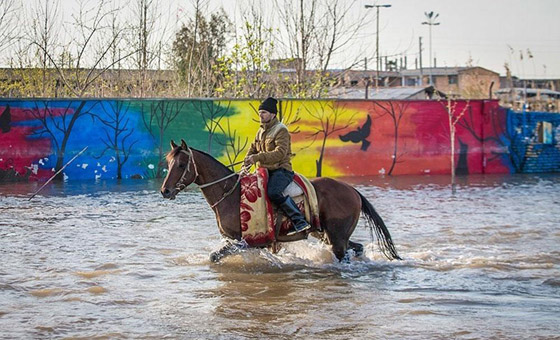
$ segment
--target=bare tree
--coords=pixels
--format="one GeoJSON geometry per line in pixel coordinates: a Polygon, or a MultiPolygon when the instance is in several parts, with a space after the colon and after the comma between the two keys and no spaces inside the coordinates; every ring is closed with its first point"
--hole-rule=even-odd
{"type": "Polygon", "coordinates": [[[356,34],[366,23],[364,10],[359,17],[348,18],[353,7],[360,4],[356,1],[326,0],[301,0],[297,1],[285,0],[276,0],[276,9],[282,22],[281,33],[282,37],[278,41],[287,41],[287,48],[290,58],[294,61],[296,72],[296,77],[292,91],[295,97],[320,97],[325,89],[330,76],[327,72],[333,56],[356,38],[356,34]],[[310,69],[319,70],[311,73],[310,69]]]}
{"type": "Polygon", "coordinates": [[[193,96],[212,97],[224,91],[217,91],[218,85],[222,79],[231,75],[230,64],[222,59],[225,55],[227,40],[231,30],[231,23],[228,16],[223,9],[213,13],[207,18],[202,10],[203,1],[196,0],[194,15],[177,33],[173,45],[174,64],[182,78],[182,82],[186,89],[186,94],[189,98],[193,96]]]}
{"type": "Polygon", "coordinates": [[[87,7],[85,1],[79,1],[79,12],[73,16],[73,21],[69,27],[65,25],[64,30],[74,32],[70,44],[64,48],[64,52],[69,56],[67,60],[57,60],[56,56],[37,41],[33,42],[46,56],[48,60],[55,68],[63,85],[70,95],[78,97],[83,97],[94,83],[99,80],[106,71],[121,60],[126,58],[135,53],[132,51],[112,61],[110,52],[113,46],[123,38],[124,27],[115,31],[111,29],[111,15],[119,8],[109,8],[107,0],[100,0],[94,7],[87,7]]]}
{"type": "Polygon", "coordinates": [[[296,75],[294,86],[294,92],[296,92],[296,96],[301,96],[301,93],[305,91],[305,81],[306,77],[305,73],[308,67],[313,37],[316,27],[318,4],[318,0],[307,0],[292,1],[288,0],[284,1],[276,0],[276,6],[283,25],[288,43],[288,52],[295,63],[296,75]]]}
{"type": "Polygon", "coordinates": [[[270,62],[274,51],[273,30],[270,24],[267,23],[264,15],[265,11],[262,2],[258,2],[253,0],[248,5],[243,7],[242,14],[243,23],[240,29],[240,34],[236,34],[236,43],[232,50],[232,58],[233,64],[231,68],[234,73],[234,82],[240,89],[240,95],[251,98],[260,98],[272,95],[277,93],[276,84],[276,79],[270,75],[266,78],[266,73],[270,71],[270,62]]]}
{"type": "Polygon", "coordinates": [[[458,106],[459,101],[453,100],[449,96],[445,102],[440,102],[446,110],[447,115],[448,119],[449,131],[450,144],[451,152],[451,174],[452,194],[456,194],[456,189],[455,176],[456,172],[455,165],[455,148],[456,126],[463,117],[467,111],[470,107],[470,101],[467,99],[463,107],[458,106]]]}
{"type": "Polygon", "coordinates": [[[52,86],[49,74],[49,70],[53,65],[48,56],[55,56],[57,49],[57,41],[60,41],[60,28],[62,24],[62,19],[60,11],[60,4],[59,0],[35,0],[35,4],[31,7],[31,31],[28,31],[27,39],[35,46],[35,52],[36,64],[41,70],[41,78],[40,93],[34,94],[46,97],[53,94],[50,90],[52,86]]]}
{"type": "Polygon", "coordinates": [[[2,0],[0,3],[0,52],[2,52],[8,48],[18,37],[18,29],[19,25],[15,25],[16,20],[18,19],[16,15],[17,15],[19,9],[16,0],[2,0]]]}
{"type": "MultiPolygon", "coordinates": [[[[315,33],[314,37],[315,43],[314,50],[318,58],[317,63],[317,67],[320,71],[314,97],[320,98],[329,80],[330,76],[327,72],[334,55],[341,50],[346,48],[355,38],[359,32],[367,24],[365,12],[361,11],[359,16],[350,18],[352,8],[356,5],[356,1],[325,0],[324,6],[325,15],[321,15],[318,24],[318,28],[315,33]]],[[[355,64],[356,60],[348,64],[348,67],[355,64]]]]}
{"type": "Polygon", "coordinates": [[[135,0],[132,7],[133,17],[133,21],[131,29],[132,33],[128,43],[133,47],[133,55],[134,65],[140,72],[139,77],[140,97],[145,97],[151,90],[152,84],[149,78],[148,71],[152,69],[161,69],[162,57],[164,45],[168,45],[169,41],[168,33],[170,20],[163,15],[164,10],[161,6],[161,2],[154,0],[135,0]]]}

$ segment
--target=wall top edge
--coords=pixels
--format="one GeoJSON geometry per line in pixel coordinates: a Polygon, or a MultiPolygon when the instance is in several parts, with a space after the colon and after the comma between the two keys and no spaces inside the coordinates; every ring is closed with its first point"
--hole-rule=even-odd
{"type": "MultiPolygon", "coordinates": [[[[135,98],[104,97],[94,98],[90,97],[86,98],[78,98],[74,97],[64,98],[43,98],[39,97],[21,98],[16,98],[0,97],[0,102],[38,101],[120,101],[154,101],[175,100],[210,101],[260,101],[266,98],[190,98],[168,97],[135,98]]],[[[312,99],[290,98],[276,98],[280,101],[326,101],[349,102],[388,102],[392,101],[409,102],[445,102],[447,99],[436,100],[438,99],[373,99],[341,98],[326,98],[312,99]]],[[[453,99],[454,102],[498,102],[498,99],[453,99]]]]}

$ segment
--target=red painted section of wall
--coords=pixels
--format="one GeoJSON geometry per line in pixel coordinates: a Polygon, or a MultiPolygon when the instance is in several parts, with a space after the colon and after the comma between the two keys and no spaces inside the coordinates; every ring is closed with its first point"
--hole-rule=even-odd
{"type": "Polygon", "coordinates": [[[507,128],[507,112],[505,108],[500,107],[497,101],[483,101],[484,107],[482,114],[482,133],[484,144],[484,156],[482,161],[484,165],[484,173],[509,173],[511,169],[507,166],[508,162],[504,160],[507,159],[509,151],[504,138],[507,128]]]}
{"type": "MultiPolygon", "coordinates": [[[[52,153],[51,140],[46,137],[32,137],[40,125],[31,125],[34,119],[27,110],[12,107],[10,110],[12,123],[10,132],[1,135],[0,161],[0,170],[7,170],[12,169],[22,176],[31,171],[29,179],[32,180],[51,177],[51,171],[38,168],[35,174],[30,167],[33,163],[37,163],[42,158],[48,157],[52,153]]],[[[4,111],[5,107],[0,107],[0,112],[4,111]]],[[[53,115],[60,114],[55,111],[53,115]]]]}
{"type": "MultiPolygon", "coordinates": [[[[360,144],[346,143],[341,147],[328,146],[323,157],[349,176],[356,176],[386,174],[398,175],[413,174],[451,174],[451,153],[449,120],[446,101],[357,101],[344,103],[346,109],[367,112],[367,115],[356,117],[356,123],[330,138],[337,138],[363,125],[369,115],[372,121],[371,132],[367,140],[371,143],[366,151],[360,150],[360,144]],[[393,165],[394,156],[396,160],[393,165]]],[[[499,108],[497,101],[461,101],[452,101],[453,119],[460,117],[456,125],[455,148],[455,166],[464,165],[469,174],[488,173],[506,173],[510,171],[495,154],[500,148],[491,140],[498,139],[499,130],[489,128],[493,124],[505,127],[505,111],[499,108]],[[461,142],[465,152],[461,157],[461,142]]]]}

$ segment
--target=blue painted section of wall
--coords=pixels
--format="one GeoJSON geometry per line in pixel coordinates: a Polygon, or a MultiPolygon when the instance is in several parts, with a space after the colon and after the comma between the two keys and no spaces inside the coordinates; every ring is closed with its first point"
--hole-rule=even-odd
{"type": "Polygon", "coordinates": [[[545,172],[560,172],[560,114],[556,113],[540,112],[516,112],[508,109],[507,116],[507,129],[508,147],[510,154],[512,168],[512,172],[528,173],[545,172]],[[551,143],[547,144],[543,143],[543,137],[539,138],[539,124],[546,121],[552,125],[552,130],[551,143]]]}

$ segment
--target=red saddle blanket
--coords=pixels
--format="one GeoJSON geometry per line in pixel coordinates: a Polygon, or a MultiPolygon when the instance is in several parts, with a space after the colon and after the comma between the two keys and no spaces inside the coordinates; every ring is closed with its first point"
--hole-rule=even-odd
{"type": "MultiPolygon", "coordinates": [[[[270,244],[276,240],[277,235],[281,236],[286,235],[287,231],[292,228],[292,222],[281,213],[277,213],[267,195],[268,171],[264,168],[257,168],[255,173],[244,176],[240,181],[241,185],[240,215],[242,234],[242,238],[251,246],[264,246],[270,244]],[[277,217],[281,217],[281,221],[277,222],[277,217]]],[[[296,173],[294,177],[294,182],[302,189],[303,194],[293,197],[294,200],[310,224],[316,228],[319,226],[319,219],[317,198],[314,188],[306,178],[296,173]]]]}

